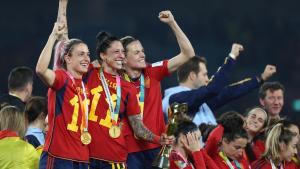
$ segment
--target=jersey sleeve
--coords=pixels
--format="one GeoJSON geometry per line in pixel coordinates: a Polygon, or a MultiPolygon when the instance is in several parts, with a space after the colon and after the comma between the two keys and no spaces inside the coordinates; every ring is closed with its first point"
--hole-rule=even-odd
{"type": "Polygon", "coordinates": [[[220,141],[222,140],[224,129],[222,125],[218,125],[210,134],[206,142],[205,149],[208,154],[209,155],[213,157],[214,156],[218,153],[218,146],[220,141]]]}
{"type": "Polygon", "coordinates": [[[55,79],[53,84],[51,88],[55,90],[58,90],[63,86],[67,79],[67,76],[65,72],[63,71],[65,70],[56,70],[55,73],[55,79]]]}
{"type": "Polygon", "coordinates": [[[150,66],[149,64],[149,68],[148,70],[150,71],[148,71],[151,76],[152,77],[158,80],[159,81],[160,81],[167,76],[171,74],[169,73],[168,68],[168,60],[163,60],[165,61],[161,61],[154,63],[153,62],[150,66]]]}
{"type": "Polygon", "coordinates": [[[204,169],[208,168],[206,167],[204,159],[201,151],[197,151],[192,153],[192,157],[194,162],[194,165],[195,169],[204,169]]]}
{"type": "Polygon", "coordinates": [[[219,168],[216,164],[214,160],[210,157],[204,149],[201,150],[203,158],[205,162],[205,164],[207,169],[219,169],[219,168]]]}

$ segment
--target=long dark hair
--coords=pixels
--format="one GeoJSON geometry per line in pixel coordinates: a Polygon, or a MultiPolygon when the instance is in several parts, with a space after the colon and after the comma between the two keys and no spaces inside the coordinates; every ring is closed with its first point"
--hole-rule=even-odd
{"type": "Polygon", "coordinates": [[[107,32],[103,31],[102,31],[98,33],[96,37],[97,39],[96,48],[96,52],[97,58],[100,64],[101,62],[102,64],[102,60],[100,56],[100,53],[105,53],[107,50],[111,45],[114,41],[121,41],[115,36],[114,36],[107,32]]]}
{"type": "Polygon", "coordinates": [[[175,141],[175,143],[178,143],[178,139],[180,135],[181,134],[185,135],[189,133],[189,132],[193,132],[198,130],[198,126],[196,124],[189,120],[181,120],[183,121],[179,121],[179,122],[176,129],[174,133],[175,141]]]}

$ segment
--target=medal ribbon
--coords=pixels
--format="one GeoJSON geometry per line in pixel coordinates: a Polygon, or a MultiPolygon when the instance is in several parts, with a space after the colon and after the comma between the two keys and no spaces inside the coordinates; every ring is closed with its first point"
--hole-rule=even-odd
{"type": "Polygon", "coordinates": [[[142,119],[143,117],[144,106],[145,90],[145,84],[144,77],[143,73],[141,73],[140,82],[140,86],[139,101],[140,108],[142,119]]]}
{"type": "Polygon", "coordinates": [[[182,154],[181,155],[178,151],[174,150],[176,154],[182,158],[185,163],[186,164],[191,166],[192,168],[193,169],[194,169],[194,167],[192,163],[187,160],[189,159],[185,159],[182,154]]]}
{"type": "Polygon", "coordinates": [[[68,76],[72,81],[72,85],[74,88],[79,98],[79,102],[82,113],[82,127],[84,132],[87,132],[88,130],[88,114],[89,110],[88,109],[87,98],[85,86],[82,80],[81,81],[82,88],[85,101],[85,102],[83,101],[81,96],[80,91],[77,91],[76,88],[74,77],[67,71],[65,71],[68,76]]]}
{"type": "Polygon", "coordinates": [[[116,75],[117,89],[117,102],[114,110],[113,105],[113,103],[109,89],[106,81],[104,76],[103,69],[98,70],[100,71],[100,79],[104,88],[105,93],[107,100],[108,98],[109,109],[111,113],[111,118],[113,125],[117,125],[118,117],[120,109],[121,95],[121,87],[120,76],[118,75],[116,75]]]}
{"type": "MultiPolygon", "coordinates": [[[[140,80],[140,86],[139,101],[139,105],[141,113],[142,119],[143,117],[144,106],[145,90],[145,82],[143,73],[141,73],[140,80]]],[[[129,76],[127,76],[129,75],[125,73],[124,75],[124,79],[129,82],[132,82],[129,76]]]]}
{"type": "MultiPolygon", "coordinates": [[[[272,160],[271,158],[270,161],[272,169],[278,169],[272,160]]],[[[280,164],[280,169],[284,169],[282,164],[280,164]]]]}
{"type": "MultiPolygon", "coordinates": [[[[236,169],[234,167],[227,157],[224,152],[220,151],[222,152],[219,152],[219,155],[225,162],[230,169],[236,169]]],[[[234,160],[234,162],[236,166],[238,169],[242,169],[242,168],[240,164],[237,160],[234,160]]]]}

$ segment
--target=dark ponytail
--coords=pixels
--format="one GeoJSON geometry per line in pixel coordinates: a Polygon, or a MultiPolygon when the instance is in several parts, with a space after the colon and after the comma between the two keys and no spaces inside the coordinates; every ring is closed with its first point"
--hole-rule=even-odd
{"type": "Polygon", "coordinates": [[[96,46],[96,54],[100,60],[101,62],[100,53],[105,53],[110,46],[112,42],[116,41],[120,41],[119,40],[116,36],[114,36],[107,32],[103,31],[102,31],[98,33],[96,37],[97,41],[96,46]]]}

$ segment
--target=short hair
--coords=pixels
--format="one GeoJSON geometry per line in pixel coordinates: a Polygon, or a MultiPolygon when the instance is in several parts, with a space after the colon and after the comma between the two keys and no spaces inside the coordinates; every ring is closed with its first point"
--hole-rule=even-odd
{"type": "Polygon", "coordinates": [[[267,90],[271,90],[269,91],[273,92],[277,90],[282,90],[284,94],[285,90],[284,86],[280,83],[281,82],[276,81],[274,82],[266,82],[260,87],[259,92],[259,97],[260,99],[264,99],[266,96],[266,95],[267,90]]]}
{"type": "Polygon", "coordinates": [[[41,114],[45,117],[47,116],[47,101],[45,97],[37,96],[33,96],[35,97],[31,97],[27,102],[25,108],[25,112],[27,116],[28,120],[29,124],[30,123],[36,120],[41,114]]]}
{"type": "Polygon", "coordinates": [[[127,46],[133,42],[138,41],[139,41],[139,40],[131,36],[126,36],[120,39],[120,40],[125,50],[125,52],[129,51],[127,50],[127,46]]]}
{"type": "Polygon", "coordinates": [[[33,72],[31,68],[25,66],[21,66],[13,69],[12,70],[9,74],[8,79],[8,87],[9,91],[20,91],[24,90],[24,89],[28,83],[33,83],[33,72]]]}
{"type": "Polygon", "coordinates": [[[24,112],[19,110],[17,107],[13,106],[5,106],[0,112],[0,130],[8,130],[13,131],[17,133],[19,137],[23,138],[25,136],[26,128],[25,118],[25,114],[24,112]]]}
{"type": "Polygon", "coordinates": [[[200,72],[199,62],[200,63],[204,63],[206,66],[206,59],[204,57],[196,56],[194,57],[178,68],[177,73],[177,77],[179,82],[184,82],[186,81],[188,77],[191,72],[195,72],[196,74],[200,72]]]}

